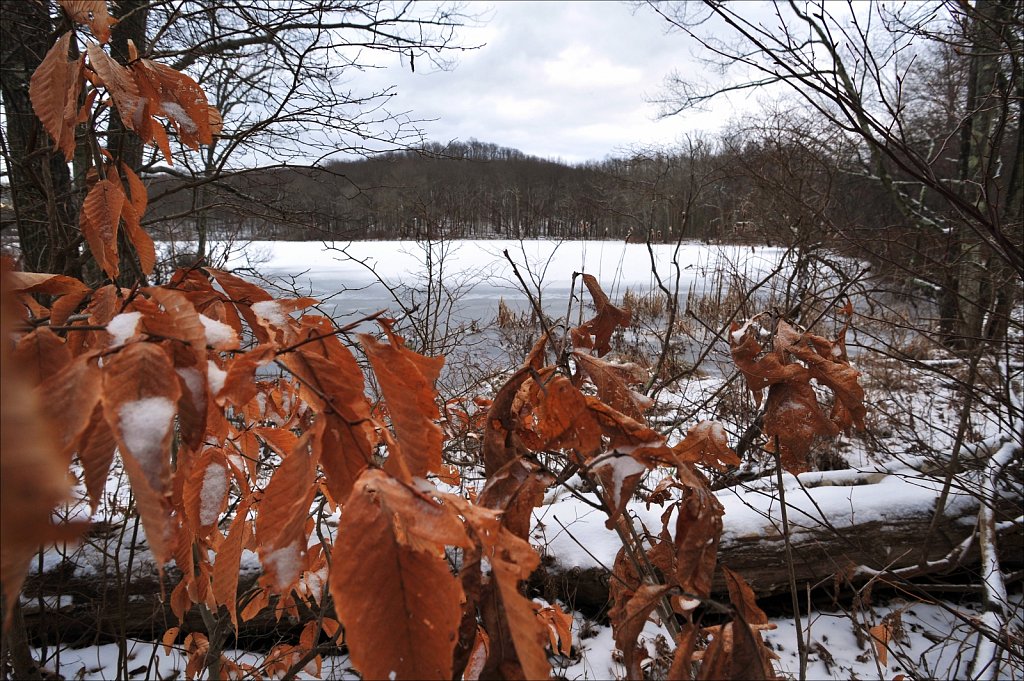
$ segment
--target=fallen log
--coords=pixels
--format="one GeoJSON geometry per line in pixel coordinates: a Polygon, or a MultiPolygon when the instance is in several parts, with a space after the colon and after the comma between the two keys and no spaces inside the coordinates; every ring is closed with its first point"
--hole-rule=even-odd
{"type": "MultiPolygon", "coordinates": [[[[906,579],[959,572],[968,577],[979,565],[979,548],[973,540],[979,508],[979,499],[958,485],[933,526],[933,518],[943,482],[916,470],[892,467],[896,470],[827,472],[786,477],[786,497],[797,588],[864,584],[871,579],[906,579]]],[[[569,497],[552,502],[533,538],[547,540],[546,557],[531,583],[549,600],[555,598],[593,615],[607,608],[609,569],[620,546],[610,532],[603,531],[601,513],[585,511],[569,497]],[[551,523],[558,523],[558,532],[549,532],[551,523]]],[[[759,598],[788,593],[790,584],[778,495],[771,480],[765,479],[717,493],[725,508],[724,530],[719,549],[719,563],[744,576],[759,598]]],[[[1020,495],[1010,493],[997,503],[998,547],[1004,570],[1024,567],[1024,520],[1020,495]]],[[[630,507],[636,525],[656,535],[661,526],[661,508],[630,507]]],[[[713,581],[713,595],[725,596],[726,587],[720,570],[713,581]]]]}
{"type": "MultiPolygon", "coordinates": [[[[956,487],[932,532],[928,534],[942,482],[905,468],[897,470],[816,472],[786,479],[795,573],[799,588],[826,586],[836,581],[862,584],[882,571],[902,571],[903,577],[936,574],[955,569],[972,570],[979,563],[977,546],[968,541],[974,532],[978,510],[978,498],[956,487]]],[[[34,641],[76,645],[127,637],[155,639],[178,622],[170,611],[168,595],[181,577],[172,566],[165,573],[162,585],[146,553],[137,556],[130,577],[111,564],[83,568],[82,558],[73,556],[29,577],[23,590],[22,605],[28,633],[34,641]]],[[[537,509],[531,539],[543,556],[542,564],[530,581],[534,591],[551,601],[557,599],[591,616],[605,612],[608,604],[608,570],[620,545],[616,534],[604,526],[605,515],[566,493],[537,509]]],[[[760,598],[787,592],[790,587],[777,493],[769,479],[717,492],[726,510],[718,561],[744,576],[760,598]]],[[[1024,532],[1020,497],[1007,497],[999,503],[999,550],[1006,569],[1024,564],[1024,532]]],[[[240,626],[240,637],[248,641],[295,634],[294,625],[266,610],[240,626]]],[[[659,531],[662,508],[635,502],[628,508],[639,530],[659,531]]],[[[100,554],[118,554],[112,528],[99,527],[88,541],[100,554]]],[[[258,564],[252,564],[240,574],[240,594],[253,587],[259,576],[258,564]]],[[[199,615],[192,611],[183,624],[184,631],[205,629],[199,615]]],[[[726,591],[720,574],[712,586],[717,595],[726,591]]]]}

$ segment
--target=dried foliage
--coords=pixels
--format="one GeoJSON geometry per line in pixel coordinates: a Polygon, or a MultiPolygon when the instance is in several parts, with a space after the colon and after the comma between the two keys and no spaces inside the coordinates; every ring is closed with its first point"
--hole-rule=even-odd
{"type": "MultiPolygon", "coordinates": [[[[845,344],[846,324],[834,340],[796,330],[784,320],[779,320],[775,328],[773,349],[765,351],[755,335],[756,323],[732,324],[730,342],[732,356],[757,404],[762,403],[765,387],[768,391],[764,420],[764,434],[770,438],[769,449],[777,452],[784,469],[795,474],[808,470],[810,449],[817,439],[832,437],[851,428],[864,429],[865,407],[863,403],[864,392],[858,381],[860,373],[850,366],[845,344]],[[832,392],[832,407],[826,411],[819,400],[811,380],[832,392]]],[[[848,305],[841,310],[849,318],[853,309],[848,305]]]]}
{"type": "MultiPolygon", "coordinates": [[[[76,457],[95,508],[116,456],[126,471],[150,548],[160,568],[173,558],[183,577],[167,598],[180,622],[194,607],[237,628],[269,607],[278,618],[321,612],[306,624],[298,645],[279,644],[257,668],[225,660],[215,631],[189,633],[184,639],[188,679],[203,673],[273,675],[319,668],[320,634],[345,642],[354,666],[368,678],[548,678],[548,653],[570,653],[572,618],[555,606],[539,606],[525,596],[522,585],[541,560],[527,539],[531,515],[556,478],[538,463],[538,454],[559,458],[596,484],[599,503],[624,542],[616,565],[612,624],[630,676],[639,679],[645,650],[636,640],[654,611],[678,634],[671,676],[684,679],[702,654],[701,678],[771,678],[774,672],[759,633],[766,620],[740,577],[727,573],[735,620],[703,631],[695,614],[710,592],[724,512],[699,470],[738,464],[720,424],[700,422],[674,448],[644,420],[651,402],[631,388],[646,378],[636,367],[603,360],[615,329],[629,324],[630,313],[613,306],[593,276],[582,275],[598,313],[572,332],[571,362],[545,365],[546,335],[488,403],[485,419],[463,418],[465,428],[480,426],[487,481],[476,501],[440,491],[426,476],[456,480],[441,458],[445,436],[435,386],[444,358],[415,354],[382,318],[382,338],[365,332],[356,336],[367,366],[362,368],[331,319],[308,311],[313,299],[275,300],[266,290],[226,271],[181,269],[164,286],[123,289],[112,282],[94,289],[68,277],[10,272],[3,273],[3,362],[2,539],[3,593],[8,604],[17,598],[29,558],[42,542],[68,538],[79,528],[52,525],[49,511],[68,494],[67,465],[76,457]],[[653,497],[670,500],[657,532],[639,533],[623,510],[644,473],[658,466],[669,467],[653,497]],[[238,594],[241,553],[257,551],[264,572],[254,591],[238,594]],[[311,510],[316,505],[341,512],[334,537],[314,532],[311,510]],[[461,551],[461,569],[454,575],[444,552],[461,551]],[[272,362],[285,371],[275,379],[258,371],[272,362]],[[696,652],[698,632],[713,640],[706,652],[696,652]],[[371,402],[370,375],[381,395],[371,402]]],[[[186,145],[210,144],[218,118],[194,80],[144,58],[121,66],[104,49],[111,21],[102,2],[63,2],[72,21],[89,24],[94,35],[77,61],[68,61],[72,31],[59,38],[32,80],[32,101],[45,129],[70,159],[74,125],[85,117],[73,107],[86,80],[128,127],[171,157],[162,116],[186,145]]],[[[780,321],[775,349],[766,355],[751,335],[733,334],[733,354],[756,396],[769,387],[766,432],[777,438],[785,466],[799,470],[812,437],[863,424],[862,396],[841,342],[798,333],[780,321]],[[817,405],[810,378],[835,391],[835,405],[827,417],[817,405]]],[[[145,188],[132,170],[103,162],[82,207],[81,230],[97,263],[112,281],[119,273],[118,232],[123,226],[145,273],[153,269],[153,244],[140,225],[146,206],[145,188]]],[[[181,629],[172,626],[162,638],[166,646],[177,640],[181,629]]]]}

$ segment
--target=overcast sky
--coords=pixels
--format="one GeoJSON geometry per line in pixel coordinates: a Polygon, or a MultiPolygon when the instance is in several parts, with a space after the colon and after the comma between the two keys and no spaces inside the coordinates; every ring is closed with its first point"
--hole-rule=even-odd
{"type": "Polygon", "coordinates": [[[395,84],[399,93],[389,106],[394,111],[409,111],[415,118],[432,119],[419,124],[429,140],[443,141],[476,139],[518,149],[529,154],[572,162],[599,160],[639,143],[672,144],[688,132],[717,130],[739,109],[755,107],[755,100],[740,98],[718,104],[714,111],[658,120],[658,106],[648,101],[662,94],[664,80],[674,69],[686,73],[702,68],[691,58],[692,45],[681,33],[668,33],[669,24],[649,9],[618,2],[504,2],[490,3],[469,2],[467,11],[481,15],[481,26],[460,29],[459,38],[463,45],[483,44],[479,50],[455,54],[453,68],[445,72],[417,62],[415,74],[393,54],[388,56],[383,68],[355,78],[353,88],[395,84]]]}

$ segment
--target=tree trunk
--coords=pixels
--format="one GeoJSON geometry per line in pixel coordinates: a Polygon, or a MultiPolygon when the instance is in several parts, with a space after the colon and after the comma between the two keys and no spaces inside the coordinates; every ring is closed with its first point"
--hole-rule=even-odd
{"type": "Polygon", "coordinates": [[[10,176],[10,194],[12,198],[24,270],[81,276],[81,261],[79,254],[81,236],[77,227],[77,212],[70,172],[62,152],[54,148],[53,142],[34,113],[29,96],[29,79],[59,34],[71,27],[62,25],[55,29],[48,13],[49,3],[39,2],[6,2],[0,14],[0,51],[3,67],[0,71],[0,88],[6,120],[6,160],[10,176]]]}

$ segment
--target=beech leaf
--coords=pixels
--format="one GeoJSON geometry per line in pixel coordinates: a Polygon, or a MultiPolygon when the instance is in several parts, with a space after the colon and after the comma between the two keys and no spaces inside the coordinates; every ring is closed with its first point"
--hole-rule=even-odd
{"type": "Polygon", "coordinates": [[[383,503],[376,488],[386,476],[377,471],[369,471],[360,478],[346,501],[333,551],[330,584],[336,610],[345,629],[346,642],[352,662],[364,678],[421,679],[451,679],[452,657],[461,618],[462,589],[451,573],[445,560],[435,552],[414,549],[401,540],[402,529],[390,504],[383,503]]]}
{"type": "Polygon", "coordinates": [[[80,225],[89,247],[101,268],[111,279],[115,279],[119,272],[117,237],[118,228],[125,197],[120,185],[108,179],[97,182],[87,194],[82,206],[80,225]]]}

